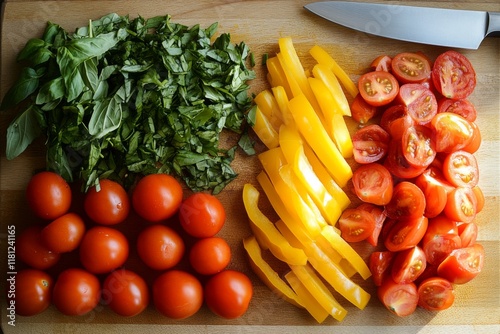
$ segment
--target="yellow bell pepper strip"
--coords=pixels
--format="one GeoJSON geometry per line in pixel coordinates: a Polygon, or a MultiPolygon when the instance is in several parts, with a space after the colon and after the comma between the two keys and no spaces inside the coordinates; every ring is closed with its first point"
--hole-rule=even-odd
{"type": "Polygon", "coordinates": [[[304,95],[300,95],[290,100],[289,107],[299,130],[319,158],[325,166],[333,178],[340,187],[344,187],[352,176],[352,171],[350,166],[342,156],[340,152],[328,135],[322,125],[312,106],[304,95]]]}
{"type": "Polygon", "coordinates": [[[358,253],[332,228],[329,226],[323,228],[321,233],[340,254],[346,259],[347,259],[360,275],[365,280],[371,276],[371,273],[368,266],[358,253]]]}
{"type": "Polygon", "coordinates": [[[259,109],[267,118],[272,125],[275,131],[278,132],[280,127],[283,123],[283,119],[281,113],[281,111],[277,102],[270,90],[265,89],[255,96],[254,100],[255,104],[259,107],[259,109]]]}
{"type": "Polygon", "coordinates": [[[345,159],[353,156],[353,145],[349,130],[343,117],[344,116],[334,111],[335,102],[331,93],[322,81],[316,78],[308,78],[309,82],[314,93],[319,103],[324,116],[325,128],[345,159]]]}
{"type": "Polygon", "coordinates": [[[323,323],[329,315],[329,314],[314,297],[300,281],[296,275],[291,271],[285,274],[285,278],[302,302],[304,307],[318,323],[323,323]]]}
{"type": "Polygon", "coordinates": [[[274,86],[276,87],[272,87],[272,91],[278,105],[282,114],[283,122],[285,125],[289,125],[294,123],[293,117],[290,112],[288,106],[289,98],[288,100],[287,94],[284,87],[282,86],[274,86]]]}
{"type": "Polygon", "coordinates": [[[255,110],[255,123],[252,128],[261,141],[265,144],[268,149],[275,148],[279,146],[279,140],[278,133],[273,127],[271,123],[267,118],[262,112],[258,106],[254,106],[255,110]]]}
{"type": "Polygon", "coordinates": [[[292,271],[300,281],[329,314],[335,319],[339,321],[343,320],[347,313],[347,311],[337,301],[327,287],[309,264],[302,266],[290,266],[292,271]]]}
{"type": "Polygon", "coordinates": [[[278,274],[263,258],[261,249],[255,237],[251,236],[243,239],[243,245],[248,256],[251,267],[254,272],[267,287],[277,295],[286,301],[298,307],[303,307],[303,303],[300,298],[285,281],[282,280],[278,274]]]}
{"type": "Polygon", "coordinates": [[[270,78],[269,82],[272,87],[276,87],[281,86],[284,90],[288,99],[293,96],[287,78],[279,60],[277,56],[269,58],[266,62],[266,66],[269,74],[270,74],[270,78]]]}
{"type": "Polygon", "coordinates": [[[258,230],[263,238],[263,240],[273,255],[278,259],[289,264],[302,265],[307,262],[307,258],[303,250],[292,247],[289,243],[277,229],[274,225],[258,208],[258,202],[260,195],[259,191],[251,184],[248,183],[243,186],[243,200],[245,208],[250,220],[253,231],[258,230]]]}
{"type": "Polygon", "coordinates": [[[287,81],[287,83],[290,88],[291,95],[287,98],[291,99],[295,96],[302,94],[302,91],[296,79],[292,74],[286,67],[284,58],[282,54],[278,53],[276,57],[277,57],[280,63],[280,64],[284,71],[287,81]]]}
{"type": "Polygon", "coordinates": [[[358,87],[350,78],[347,74],[328,53],[324,49],[317,45],[315,45],[310,51],[310,53],[315,60],[319,63],[327,66],[332,70],[335,75],[341,82],[344,87],[353,98],[359,93],[358,87]]]}
{"type": "Polygon", "coordinates": [[[351,116],[351,112],[350,108],[349,103],[343,91],[341,86],[336,77],[333,73],[326,65],[320,64],[316,64],[313,68],[313,73],[314,77],[319,79],[323,82],[330,92],[335,102],[334,109],[336,112],[346,116],[351,116]]]}

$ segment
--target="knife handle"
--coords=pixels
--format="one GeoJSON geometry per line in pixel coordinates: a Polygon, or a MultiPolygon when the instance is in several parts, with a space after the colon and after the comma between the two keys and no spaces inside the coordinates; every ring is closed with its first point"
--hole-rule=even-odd
{"type": "Polygon", "coordinates": [[[494,36],[499,37],[500,35],[500,12],[488,12],[488,26],[486,34],[486,36],[494,36]]]}

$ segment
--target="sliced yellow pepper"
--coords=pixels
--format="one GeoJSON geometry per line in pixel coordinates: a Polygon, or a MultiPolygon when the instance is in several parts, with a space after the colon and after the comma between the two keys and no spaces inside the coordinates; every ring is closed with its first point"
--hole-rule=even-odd
{"type": "Polygon", "coordinates": [[[283,118],[281,114],[281,111],[277,102],[270,90],[265,89],[255,96],[254,101],[258,107],[260,111],[264,114],[272,125],[276,132],[278,132],[280,127],[283,123],[283,118]]]}
{"type": "Polygon", "coordinates": [[[277,56],[267,58],[266,65],[271,78],[269,81],[272,87],[282,86],[284,89],[287,97],[290,98],[293,96],[284,71],[277,56]]]}
{"type": "Polygon", "coordinates": [[[320,64],[324,64],[330,68],[338,79],[341,81],[344,87],[349,93],[353,99],[359,92],[358,87],[350,78],[347,74],[328,53],[324,49],[317,45],[315,45],[310,51],[310,53],[315,60],[320,64]]]}
{"type": "Polygon", "coordinates": [[[278,53],[276,57],[277,57],[283,70],[284,70],[287,81],[287,83],[290,88],[291,96],[290,94],[289,99],[293,98],[295,96],[302,94],[302,91],[300,86],[296,79],[293,75],[286,67],[284,58],[282,54],[283,53],[278,53]]]}
{"type": "Polygon", "coordinates": [[[340,152],[328,135],[326,131],[321,124],[321,122],[310,103],[304,95],[300,95],[290,100],[289,107],[299,130],[319,158],[328,170],[330,174],[340,187],[344,187],[352,176],[352,171],[350,166],[342,156],[340,152]]]}
{"type": "Polygon", "coordinates": [[[290,266],[293,272],[301,282],[314,297],[323,308],[334,318],[339,321],[343,320],[347,313],[347,311],[337,301],[327,287],[309,264],[302,266],[290,266]]]}
{"type": "Polygon", "coordinates": [[[284,125],[289,125],[293,123],[294,122],[293,117],[290,112],[288,106],[289,98],[288,100],[287,94],[284,87],[280,86],[276,86],[272,88],[272,90],[273,94],[280,109],[282,116],[284,125]]]}
{"type": "Polygon", "coordinates": [[[248,255],[250,264],[252,269],[269,289],[286,301],[298,307],[303,307],[302,302],[297,294],[292,290],[288,284],[282,280],[276,271],[263,259],[261,249],[256,239],[253,236],[243,239],[243,245],[248,255]]]}
{"type": "Polygon", "coordinates": [[[320,64],[316,64],[313,68],[313,73],[314,77],[319,79],[323,82],[330,92],[335,102],[334,109],[336,112],[346,116],[351,116],[351,112],[349,104],[347,99],[343,91],[341,86],[336,77],[333,73],[326,65],[320,64]]]}
{"type": "Polygon", "coordinates": [[[252,128],[261,141],[265,144],[268,149],[275,148],[279,146],[279,142],[278,133],[273,127],[271,123],[267,118],[262,112],[258,106],[255,106],[255,123],[252,128]]]}
{"type": "Polygon", "coordinates": [[[296,275],[291,271],[285,274],[285,278],[295,292],[302,302],[304,307],[314,318],[318,323],[324,322],[329,315],[329,314],[307,289],[304,284],[302,284],[296,275]]]}

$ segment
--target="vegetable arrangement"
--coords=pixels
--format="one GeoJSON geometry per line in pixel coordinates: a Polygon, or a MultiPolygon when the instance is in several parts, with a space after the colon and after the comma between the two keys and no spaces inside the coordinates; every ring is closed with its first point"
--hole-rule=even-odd
{"type": "Polygon", "coordinates": [[[247,81],[256,76],[246,65],[250,49],[243,43],[232,45],[229,34],[222,34],[213,40],[217,29],[216,22],[205,30],[198,26],[188,27],[172,22],[170,16],[161,16],[145,19],[138,17],[132,20],[125,16],[110,13],[71,34],[56,24],[49,22],[42,37],[29,40],[16,59],[27,64],[20,77],[4,97],[0,109],[7,109],[20,105],[22,109],[7,130],[6,158],[12,159],[21,154],[32,141],[42,134],[46,136],[47,154],[47,168],[62,176],[68,181],[84,179],[84,190],[98,184],[99,179],[111,178],[123,182],[127,187],[135,181],[134,175],[157,173],[173,174],[183,179],[192,190],[212,190],[216,193],[237,176],[230,165],[236,148],[222,149],[219,144],[220,132],[226,129],[243,134],[239,142],[244,149],[250,149],[244,128],[245,114],[250,105],[247,81]]]}

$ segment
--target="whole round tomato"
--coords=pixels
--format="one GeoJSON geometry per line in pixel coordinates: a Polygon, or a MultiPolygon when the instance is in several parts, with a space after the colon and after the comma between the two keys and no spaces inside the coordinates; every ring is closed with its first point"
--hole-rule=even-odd
{"type": "Polygon", "coordinates": [[[45,246],[50,250],[57,253],[63,253],[75,250],[79,245],[85,233],[85,224],[81,217],[74,213],[68,213],[53,221],[42,229],[41,234],[41,238],[45,246]]]}
{"type": "Polygon", "coordinates": [[[354,171],[352,179],[356,195],[364,202],[380,205],[385,205],[389,203],[393,194],[393,182],[391,174],[383,165],[376,163],[369,163],[371,164],[362,165],[354,171]]]}
{"type": "Polygon", "coordinates": [[[27,187],[26,192],[27,199],[29,206],[36,216],[48,220],[53,220],[63,215],[69,210],[71,203],[72,195],[70,186],[61,176],[53,172],[44,171],[34,175],[30,180],[27,187]]]}
{"type": "Polygon", "coordinates": [[[94,186],[90,188],[85,196],[84,204],[85,212],[94,222],[105,225],[113,225],[123,222],[128,216],[130,209],[130,203],[128,195],[124,188],[117,182],[107,179],[103,179],[99,181],[99,186],[94,186]]]}
{"type": "Polygon", "coordinates": [[[419,298],[418,305],[428,310],[437,311],[444,310],[452,306],[454,302],[455,296],[453,286],[450,282],[445,279],[438,277],[431,277],[421,282],[418,287],[418,292],[419,298]]]}
{"type": "Polygon", "coordinates": [[[60,254],[49,250],[42,241],[41,237],[42,227],[40,226],[31,226],[22,231],[16,241],[16,257],[31,267],[36,269],[43,270],[47,269],[55,265],[60,260],[60,254]]]}
{"type": "Polygon", "coordinates": [[[76,268],[72,268],[62,271],[58,277],[54,286],[52,299],[54,304],[59,311],[66,315],[83,315],[89,312],[95,308],[99,302],[101,289],[99,280],[96,276],[82,269],[76,268]]]}
{"type": "Polygon", "coordinates": [[[358,82],[359,91],[364,100],[369,104],[375,106],[380,106],[387,105],[395,99],[399,90],[399,84],[396,78],[391,73],[384,71],[372,71],[361,76],[358,82]]]}
{"type": "Polygon", "coordinates": [[[399,82],[406,83],[420,83],[430,78],[431,74],[431,66],[430,62],[427,57],[422,54],[416,53],[407,52],[403,52],[394,56],[391,62],[391,66],[392,72],[399,82]]]}
{"type": "Polygon", "coordinates": [[[410,315],[415,311],[418,304],[418,294],[416,285],[412,282],[408,283],[395,283],[390,276],[385,278],[377,290],[377,294],[379,299],[386,308],[391,312],[402,317],[410,315]]]}
{"type": "Polygon", "coordinates": [[[172,268],[180,262],[185,251],[185,245],[183,240],[177,232],[171,228],[164,225],[157,224],[147,227],[141,231],[137,240],[137,249],[139,256],[143,262],[151,268],[157,270],[164,270],[172,268]]]}
{"type": "Polygon", "coordinates": [[[190,235],[197,238],[202,238],[211,237],[218,233],[222,228],[225,222],[226,216],[225,210],[218,198],[210,194],[199,192],[191,195],[185,200],[181,204],[179,212],[180,223],[184,230],[190,235]]]}
{"type": "Polygon", "coordinates": [[[79,249],[80,260],[85,269],[94,274],[100,274],[107,273],[123,265],[128,258],[129,250],[128,242],[125,236],[118,230],[104,226],[97,226],[88,230],[85,234],[79,249]]]}
{"type": "Polygon", "coordinates": [[[213,276],[210,279],[205,286],[205,300],[210,310],[216,314],[224,318],[229,319],[237,318],[246,313],[253,295],[253,287],[249,278],[244,274],[240,272],[232,270],[225,270],[213,276]]]}
{"type": "Polygon", "coordinates": [[[464,284],[470,281],[474,278],[481,272],[484,265],[484,257],[485,255],[483,246],[477,243],[469,247],[459,248],[454,250],[439,264],[438,271],[438,275],[454,284],[464,284]]]}
{"type": "Polygon", "coordinates": [[[198,240],[191,248],[189,254],[189,260],[191,265],[196,272],[203,275],[213,275],[225,269],[229,265],[231,258],[231,250],[229,245],[224,239],[217,237],[209,237],[198,240]]]}
{"type": "Polygon", "coordinates": [[[142,178],[137,184],[132,195],[132,202],[134,210],[143,218],[152,222],[157,222],[168,219],[176,213],[181,204],[183,196],[183,191],[181,185],[173,176],[165,174],[151,174],[142,178]]]}
{"type": "Polygon", "coordinates": [[[134,316],[142,312],[149,305],[149,292],[148,287],[144,279],[136,273],[129,270],[122,269],[118,269],[109,274],[103,282],[102,291],[102,298],[107,305],[116,313],[122,316],[134,316]]]}
{"type": "Polygon", "coordinates": [[[153,302],[157,310],[169,318],[178,319],[182,319],[187,318],[195,314],[201,307],[203,303],[203,287],[197,278],[191,274],[187,272],[179,270],[170,270],[157,277],[153,284],[152,290],[153,302]]]}
{"type": "Polygon", "coordinates": [[[470,61],[463,55],[458,52],[450,50],[439,55],[434,63],[432,71],[432,77],[435,87],[441,94],[447,98],[458,100],[468,97],[473,91],[476,85],[476,73],[470,61]]]}
{"type": "MultiPolygon", "coordinates": [[[[51,301],[51,297],[53,286],[53,281],[50,275],[43,271],[32,269],[26,269],[19,271],[15,277],[15,309],[17,314],[23,316],[32,316],[40,313],[49,307],[51,301]]],[[[9,280],[8,283],[12,283],[9,280]]]]}

